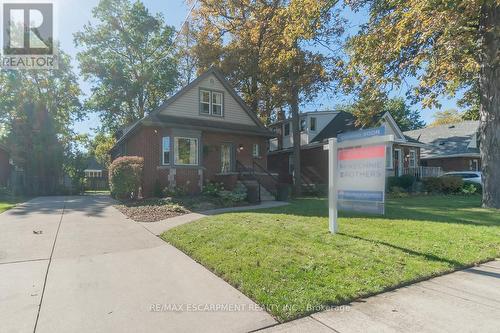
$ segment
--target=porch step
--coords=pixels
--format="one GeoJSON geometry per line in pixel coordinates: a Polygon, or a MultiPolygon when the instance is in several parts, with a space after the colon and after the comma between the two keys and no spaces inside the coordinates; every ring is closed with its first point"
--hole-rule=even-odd
{"type": "MultiPolygon", "coordinates": [[[[268,191],[262,186],[260,186],[260,197],[261,201],[272,201],[276,200],[275,196],[268,191]]],[[[242,184],[246,187],[250,186],[255,187],[253,186],[258,186],[258,182],[255,180],[240,180],[236,182],[242,184]]]]}

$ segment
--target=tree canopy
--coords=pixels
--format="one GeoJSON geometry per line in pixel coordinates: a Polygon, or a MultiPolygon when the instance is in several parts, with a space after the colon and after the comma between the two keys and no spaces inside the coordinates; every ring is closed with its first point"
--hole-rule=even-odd
{"type": "Polygon", "coordinates": [[[92,13],[98,24],[87,23],[81,32],[76,33],[74,37],[76,46],[83,49],[77,56],[84,79],[92,81],[93,86],[91,95],[84,105],[88,111],[99,112],[103,130],[113,130],[142,118],[146,113],[156,108],[171,95],[177,86],[178,73],[174,56],[175,52],[172,44],[175,31],[174,27],[167,25],[160,14],[152,15],[140,0],[132,3],[128,0],[101,0],[92,13]]]}
{"type": "Polygon", "coordinates": [[[408,95],[426,107],[439,106],[439,97],[446,96],[455,97],[462,92],[461,106],[469,106],[471,110],[465,117],[480,119],[481,153],[484,178],[483,206],[500,208],[500,124],[500,31],[500,0],[439,1],[429,0],[347,0],[347,4],[351,5],[355,10],[363,8],[369,10],[369,20],[361,29],[359,33],[350,39],[347,45],[349,58],[345,65],[346,73],[344,84],[353,91],[365,91],[368,96],[372,90],[388,91],[396,87],[406,87],[408,95]],[[479,118],[474,108],[479,110],[479,118]]]}
{"type": "Polygon", "coordinates": [[[456,123],[463,121],[463,113],[462,113],[455,109],[449,109],[445,110],[436,111],[433,117],[434,119],[432,123],[429,124],[429,126],[437,126],[456,123]]]}

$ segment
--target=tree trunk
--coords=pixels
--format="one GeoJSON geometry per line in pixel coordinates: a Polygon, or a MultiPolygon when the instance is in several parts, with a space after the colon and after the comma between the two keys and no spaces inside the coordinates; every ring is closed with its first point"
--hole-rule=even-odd
{"type": "Polygon", "coordinates": [[[294,183],[294,194],[299,197],[302,193],[302,187],[300,155],[301,151],[300,128],[299,100],[299,93],[297,85],[297,81],[296,68],[291,69],[290,77],[291,81],[290,84],[290,106],[292,117],[293,150],[294,183]]]}
{"type": "Polygon", "coordinates": [[[483,207],[492,208],[500,208],[500,61],[499,57],[500,47],[500,5],[495,1],[485,1],[482,6],[480,19],[481,51],[479,56],[481,68],[479,81],[480,89],[480,149],[482,162],[483,180],[483,207]]]}

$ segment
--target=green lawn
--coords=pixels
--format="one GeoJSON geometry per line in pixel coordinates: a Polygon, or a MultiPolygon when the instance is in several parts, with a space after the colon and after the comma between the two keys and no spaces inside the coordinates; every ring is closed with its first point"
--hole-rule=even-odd
{"type": "Polygon", "coordinates": [[[456,196],[446,197],[431,196],[389,200],[387,207],[387,215],[383,217],[356,215],[341,215],[339,222],[340,234],[332,235],[328,232],[327,203],[326,199],[306,199],[295,201],[289,206],[257,211],[226,214],[210,217],[175,228],[163,234],[162,238],[180,249],[210,269],[268,310],[280,320],[286,321],[317,311],[325,306],[346,303],[355,299],[495,258],[500,256],[500,211],[481,209],[479,196],[468,197],[456,196]]]}
{"type": "Polygon", "coordinates": [[[0,198],[0,213],[2,213],[7,210],[12,208],[13,207],[18,203],[22,201],[20,198],[0,198]]]}

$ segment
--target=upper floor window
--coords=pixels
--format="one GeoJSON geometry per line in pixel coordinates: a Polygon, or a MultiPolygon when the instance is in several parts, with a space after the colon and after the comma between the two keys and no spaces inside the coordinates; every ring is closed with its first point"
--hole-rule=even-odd
{"type": "Polygon", "coordinates": [[[222,111],[223,105],[222,99],[223,101],[222,93],[218,92],[212,92],[212,114],[215,115],[222,116],[222,111]]]}
{"type": "Polygon", "coordinates": [[[310,130],[312,131],[316,131],[316,119],[315,117],[311,117],[310,120],[310,130]]]}
{"type": "Polygon", "coordinates": [[[208,91],[202,91],[204,90],[200,91],[200,112],[206,114],[210,114],[210,107],[211,101],[210,92],[208,91]]]}
{"type": "Polygon", "coordinates": [[[306,119],[301,119],[300,122],[300,131],[305,131],[306,127],[306,119]]]}
{"type": "Polygon", "coordinates": [[[223,116],[223,93],[214,91],[206,90],[200,90],[200,114],[212,115],[217,116],[223,116]]]}
{"type": "Polygon", "coordinates": [[[290,133],[290,123],[285,123],[284,126],[284,136],[288,136],[290,133]]]}

